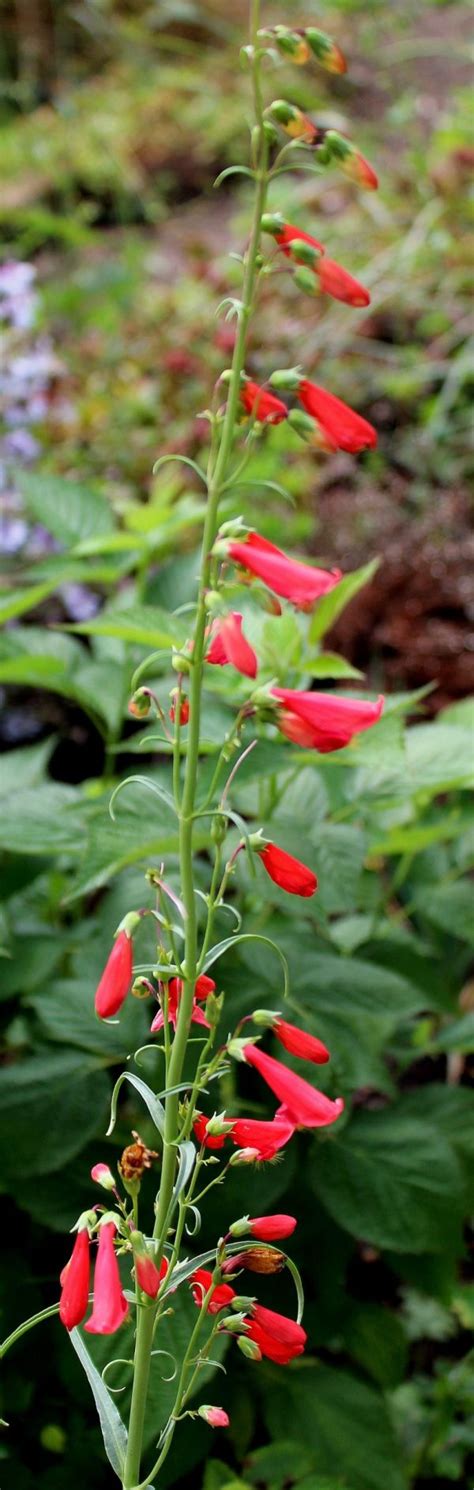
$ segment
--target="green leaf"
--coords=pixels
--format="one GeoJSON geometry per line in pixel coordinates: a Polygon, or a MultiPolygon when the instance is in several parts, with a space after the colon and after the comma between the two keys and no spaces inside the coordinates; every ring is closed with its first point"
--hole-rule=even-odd
{"type": "Polygon", "coordinates": [[[246,1476],[251,1485],[272,1485],[277,1490],[282,1490],[287,1482],[298,1482],[315,1468],[315,1459],[312,1452],[298,1441],[290,1439],[278,1440],[262,1447],[251,1453],[246,1463],[246,1476]]]}
{"type": "MultiPolygon", "coordinates": [[[[178,852],[178,833],[154,821],[149,809],[149,802],[147,797],[148,813],[146,817],[143,800],[136,812],[128,811],[119,814],[115,824],[103,813],[90,825],[82,863],[75,879],[65,898],[65,903],[69,903],[79,897],[105,885],[122,869],[145,860],[164,859],[178,852]]],[[[194,841],[196,852],[206,848],[208,840],[205,832],[196,832],[194,841]]],[[[126,805],[131,808],[131,801],[126,805]]]]}
{"type": "Polygon", "coordinates": [[[305,666],[314,678],[348,678],[361,679],[364,674],[338,654],[330,652],[323,652],[313,657],[305,658],[305,666]]]}
{"type": "Polygon", "coordinates": [[[403,1379],[407,1363],[408,1345],[406,1334],[398,1315],[387,1308],[382,1308],[366,1301],[362,1304],[354,1304],[350,1311],[344,1331],[345,1344],[350,1354],[382,1388],[395,1387],[403,1379]]]}
{"type": "Polygon", "coordinates": [[[466,726],[458,724],[446,724],[436,721],[430,724],[412,726],[406,733],[407,773],[411,791],[424,793],[428,796],[456,788],[469,789],[473,782],[474,776],[472,760],[472,733],[466,726]]]}
{"type": "MultiPolygon", "coordinates": [[[[135,999],[128,999],[123,1007],[119,1023],[97,1020],[93,1010],[93,988],[90,978],[47,981],[41,991],[30,996],[27,1001],[29,1007],[34,1010],[45,1037],[53,1042],[76,1047],[100,1055],[107,1062],[118,1061],[126,1057],[129,1051],[136,1048],[145,1036],[149,1023],[143,1003],[135,999]]],[[[37,944],[36,940],[33,944],[33,952],[37,944]]]]}
{"type": "Polygon", "coordinates": [[[359,569],[345,576],[324,596],[318,602],[311,623],[309,634],[310,643],[318,642],[330,628],[345,607],[372,578],[379,566],[379,559],[375,558],[359,569]]]}
{"type": "Polygon", "coordinates": [[[13,789],[19,792],[37,785],[43,780],[47,766],[57,739],[51,735],[47,740],[36,745],[23,747],[4,752],[1,759],[0,795],[8,797],[13,789]]]}
{"type": "Polygon", "coordinates": [[[90,636],[105,636],[121,639],[129,643],[139,644],[155,649],[169,650],[172,646],[180,644],[185,638],[186,632],[182,622],[176,620],[167,612],[156,607],[135,605],[123,610],[108,608],[95,618],[69,626],[67,631],[90,636]]]}
{"type": "Polygon", "coordinates": [[[43,524],[58,541],[70,547],[92,535],[97,535],[112,532],[115,525],[112,509],[107,500],[98,491],[64,478],[50,475],[19,471],[17,475],[17,483],[23,496],[26,508],[37,521],[43,524]]]}
{"type": "Polygon", "coordinates": [[[164,1130],[165,1112],[164,1108],[151,1089],[141,1078],[130,1072],[124,1072],[118,1077],[113,1090],[111,1100],[111,1115],[106,1137],[111,1134],[115,1125],[118,1096],[124,1081],[128,1081],[132,1085],[142,1098],[158,1132],[162,1137],[164,1130]]]}
{"type": "Polygon", "coordinates": [[[45,581],[25,588],[13,590],[5,590],[0,596],[0,625],[37,607],[56,587],[56,582],[45,581]]]}
{"type": "MultiPolygon", "coordinates": [[[[290,1422],[292,1432],[301,1447],[307,1447],[313,1452],[318,1475],[341,1476],[343,1485],[349,1490],[403,1490],[406,1485],[394,1432],[382,1395],[347,1372],[307,1361],[295,1365],[285,1373],[285,1382],[275,1368],[267,1373],[271,1388],[264,1401],[264,1413],[267,1429],[272,1438],[278,1439],[283,1422],[290,1422]]],[[[312,1484],[312,1476],[300,1486],[312,1484]]]]}
{"type": "Polygon", "coordinates": [[[455,1153],[440,1127],[413,1115],[402,1100],[390,1108],[357,1113],[341,1135],[319,1149],[312,1170],[312,1185],[332,1217],[351,1234],[376,1246],[402,1252],[443,1251],[450,1238],[458,1234],[464,1199],[463,1174],[455,1153]]]}
{"type": "Polygon", "coordinates": [[[84,824],[78,791],[74,788],[57,783],[45,783],[39,787],[26,790],[19,796],[3,800],[0,816],[0,846],[27,855],[48,855],[66,852],[71,858],[77,856],[84,840],[84,824]]]}
{"type": "Polygon", "coordinates": [[[26,931],[22,936],[20,924],[16,935],[9,944],[9,960],[2,969],[0,989],[0,1000],[6,1000],[18,992],[25,994],[32,993],[34,989],[49,981],[51,975],[64,953],[64,943],[61,937],[44,934],[36,934],[26,931]]]}
{"type": "Polygon", "coordinates": [[[474,946],[474,890],[472,882],[461,880],[457,882],[442,884],[432,887],[420,889],[414,898],[416,909],[433,924],[455,937],[467,942],[470,946],[474,946]]]}
{"type": "Polygon", "coordinates": [[[2,1179],[15,1185],[16,1178],[47,1174],[66,1164],[101,1127],[105,1114],[109,1084],[98,1060],[80,1053],[63,1052],[45,1053],[38,1051],[35,1055],[5,1067],[0,1074],[0,1160],[2,1179]]]}
{"type": "Polygon", "coordinates": [[[127,1431],[117,1408],[91,1358],[81,1334],[75,1327],[70,1333],[70,1340],[88,1379],[94,1398],[99,1418],[105,1449],[109,1462],[121,1482],[123,1478],[128,1439],[127,1431]]]}

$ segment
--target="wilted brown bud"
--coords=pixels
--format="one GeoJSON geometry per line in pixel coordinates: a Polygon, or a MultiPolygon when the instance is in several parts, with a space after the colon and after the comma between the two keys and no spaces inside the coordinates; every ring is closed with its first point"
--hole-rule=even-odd
{"type": "Polygon", "coordinates": [[[140,1138],[138,1133],[132,1130],[132,1135],[135,1141],[133,1144],[127,1146],[123,1152],[118,1167],[124,1181],[128,1183],[135,1183],[140,1181],[145,1170],[151,1168],[152,1162],[159,1157],[158,1153],[148,1148],[140,1138]]]}
{"type": "Polygon", "coordinates": [[[244,1267],[252,1272],[266,1274],[273,1274],[281,1271],[285,1264],[285,1255],[270,1247],[260,1246],[247,1249],[241,1256],[241,1260],[244,1267]]]}

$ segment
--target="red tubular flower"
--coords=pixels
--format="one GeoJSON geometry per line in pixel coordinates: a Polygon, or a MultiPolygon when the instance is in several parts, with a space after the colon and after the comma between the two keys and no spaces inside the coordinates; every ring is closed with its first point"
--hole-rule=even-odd
{"type": "MultiPolygon", "coordinates": [[[[207,1028],[211,1027],[203,1012],[198,1006],[196,999],[206,999],[209,993],[215,989],[215,983],[204,975],[196,981],[193,1001],[191,1021],[207,1028]]],[[[183,980],[174,977],[167,985],[168,999],[168,1019],[175,1029],[179,1010],[179,1004],[183,988],[183,980]]],[[[155,1016],[150,1028],[151,1032],[156,1033],[162,1029],[164,1024],[164,1014],[160,1008],[155,1016]]]]}
{"type": "Polygon", "coordinates": [[[310,1034],[277,1017],[272,1027],[274,1033],[282,1045],[292,1054],[317,1064],[326,1064],[330,1058],[330,1054],[323,1042],[310,1034]]]}
{"type": "Polygon", "coordinates": [[[308,692],[288,689],[272,688],[271,695],[277,699],[281,705],[278,721],[279,728],[287,737],[299,744],[317,749],[321,754],[343,748],[348,745],[353,737],[374,725],[381,717],[384,701],[383,695],[375,701],[353,699],[328,693],[308,692]]]}
{"type": "Polygon", "coordinates": [[[366,307],[370,302],[370,295],[366,288],[344,269],[341,265],[329,258],[325,257],[319,260],[315,266],[315,272],[319,279],[321,289],[334,298],[355,307],[366,307]]]}
{"type": "Polygon", "coordinates": [[[343,1098],[332,1100],[312,1087],[309,1083],[263,1051],[257,1045],[249,1044],[244,1047],[244,1056],[247,1063],[254,1066],[283,1105],[287,1116],[298,1127],[316,1127],[329,1125],[337,1119],[344,1108],[343,1098]]]}
{"type": "Polygon", "coordinates": [[[240,392],[240,400],[245,410],[249,415],[253,415],[260,422],[275,425],[281,422],[287,417],[288,411],[286,405],[277,397],[273,393],[262,388],[254,381],[247,379],[240,392]]]}
{"type": "Polygon", "coordinates": [[[318,882],[316,876],[309,868],[296,858],[272,843],[267,843],[262,849],[257,851],[266,871],[271,879],[280,887],[288,893],[307,898],[312,896],[317,889],[318,882]]]}
{"type": "Polygon", "coordinates": [[[82,1228],[77,1234],[70,1259],[62,1270],[60,1280],[62,1290],[60,1299],[59,1314],[61,1321],[69,1331],[81,1323],[87,1311],[89,1294],[90,1266],[90,1248],[87,1228],[82,1228]]]}
{"type": "Polygon", "coordinates": [[[117,936],[98,985],[95,997],[95,1009],[98,1016],[103,1019],[113,1016],[119,1010],[127,995],[132,980],[133,964],[132,942],[131,937],[125,930],[120,930],[117,936]]]}
{"type": "Polygon", "coordinates": [[[247,1327],[246,1336],[257,1344],[263,1356],[279,1364],[288,1364],[291,1360],[304,1352],[307,1336],[303,1328],[295,1321],[255,1303],[250,1317],[245,1320],[247,1327]]]}
{"type": "Polygon", "coordinates": [[[275,234],[276,241],[286,256],[294,258],[298,263],[303,261],[298,255],[298,251],[291,248],[292,243],[299,241],[307,244],[322,255],[324,255],[325,250],[323,245],[311,235],[289,223],[284,223],[280,231],[275,234]]]}
{"type": "Polygon", "coordinates": [[[135,1256],[134,1261],[136,1275],[139,1286],[147,1295],[153,1299],[157,1296],[161,1283],[168,1270],[168,1263],[166,1258],[163,1258],[159,1268],[156,1265],[152,1258],[144,1254],[135,1256]]]}
{"type": "Polygon", "coordinates": [[[236,563],[248,570],[263,581],[270,590],[290,601],[299,609],[307,610],[323,595],[329,592],[341,578],[341,570],[328,571],[310,566],[300,561],[289,558],[286,554],[256,532],[250,531],[243,542],[231,541],[228,546],[229,557],[236,563]]]}
{"type": "Polygon", "coordinates": [[[84,1328],[87,1332],[101,1334],[114,1333],[124,1321],[128,1313],[128,1304],[122,1289],[117,1258],[114,1247],[114,1237],[117,1229],[113,1222],[105,1222],[100,1226],[97,1257],[95,1269],[93,1313],[84,1328]]]}
{"type": "Polygon", "coordinates": [[[255,653],[243,634],[242,629],[242,615],[237,612],[232,612],[227,615],[216,619],[211,626],[210,637],[210,643],[206,655],[206,662],[223,666],[230,663],[242,674],[251,678],[256,678],[258,667],[258,661],[255,653]]]}
{"type": "Polygon", "coordinates": [[[320,424],[324,433],[335,447],[352,453],[356,453],[366,448],[374,448],[377,443],[377,435],[373,426],[349,406],[330,392],[306,379],[301,379],[298,389],[298,397],[306,412],[320,424]]]}
{"type": "Polygon", "coordinates": [[[209,1119],[203,1114],[198,1114],[195,1119],[193,1125],[193,1131],[196,1138],[201,1145],[212,1150],[216,1150],[220,1149],[224,1146],[226,1139],[226,1134],[214,1135],[208,1134],[207,1127],[209,1119]]]}
{"type": "Polygon", "coordinates": [[[293,1135],[296,1125],[289,1113],[275,1114],[274,1119],[270,1121],[239,1118],[232,1120],[232,1129],[229,1135],[237,1148],[249,1148],[256,1151],[257,1158],[263,1161],[272,1159],[293,1135]]]}
{"type": "MultiPolygon", "coordinates": [[[[198,1307],[202,1307],[203,1300],[211,1285],[212,1279],[212,1273],[205,1269],[199,1268],[191,1275],[191,1283],[194,1302],[198,1307]]],[[[229,1306],[232,1300],[236,1296],[235,1291],[230,1285],[221,1284],[216,1287],[207,1307],[207,1312],[211,1314],[217,1314],[220,1310],[229,1306]]]]}
{"type": "Polygon", "coordinates": [[[248,1227],[253,1237],[265,1241],[280,1240],[289,1236],[293,1233],[297,1224],[296,1218],[285,1214],[279,1214],[266,1217],[250,1218],[248,1222],[248,1227]]]}

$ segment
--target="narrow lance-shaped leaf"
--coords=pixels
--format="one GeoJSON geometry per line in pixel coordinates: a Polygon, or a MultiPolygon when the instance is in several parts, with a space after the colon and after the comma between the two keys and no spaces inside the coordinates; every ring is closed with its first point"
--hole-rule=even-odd
{"type": "Polygon", "coordinates": [[[126,1429],[118,1410],[90,1356],[79,1330],[75,1328],[70,1333],[70,1340],[88,1379],[94,1398],[99,1418],[107,1458],[119,1479],[123,1480],[128,1438],[126,1429]]]}

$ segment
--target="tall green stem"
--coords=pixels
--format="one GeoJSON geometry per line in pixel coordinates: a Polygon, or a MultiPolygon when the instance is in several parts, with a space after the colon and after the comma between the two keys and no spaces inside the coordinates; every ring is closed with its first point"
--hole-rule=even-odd
{"type": "MultiPolygon", "coordinates": [[[[247,253],[238,328],[232,364],[232,374],[217,454],[210,464],[207,507],[203,533],[199,593],[193,643],[190,697],[190,717],[186,762],[179,820],[179,845],[181,896],[186,912],[183,991],[180,999],[178,1020],[168,1070],[168,1085],[172,1087],[181,1081],[191,1020],[198,959],[196,901],[193,868],[193,835],[199,756],[202,684],[207,619],[206,594],[210,582],[211,554],[217,531],[219,502],[233,448],[248,327],[252,310],[258,266],[262,213],[265,207],[268,173],[268,146],[264,131],[257,35],[260,16],[260,0],[251,0],[250,19],[250,45],[254,48],[252,64],[256,136],[256,188],[251,235],[247,253]]],[[[123,1484],[125,1490],[133,1490],[139,1480],[144,1425],[156,1309],[148,1308],[138,1312],[128,1446],[123,1484]]],[[[162,1256],[166,1239],[165,1230],[176,1173],[179,1095],[174,1093],[166,1099],[161,1182],[154,1231],[159,1244],[158,1259],[162,1256]]]]}

